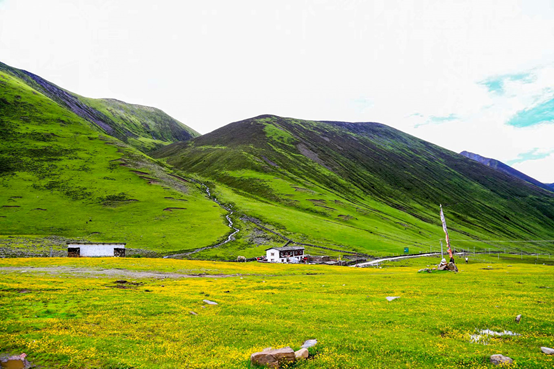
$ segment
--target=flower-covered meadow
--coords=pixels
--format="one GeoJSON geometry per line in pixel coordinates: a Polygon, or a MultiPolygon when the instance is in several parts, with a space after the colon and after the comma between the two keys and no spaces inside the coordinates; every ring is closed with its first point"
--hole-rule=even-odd
{"type": "Polygon", "coordinates": [[[305,339],[318,339],[309,360],[296,363],[294,368],[458,368],[488,368],[490,355],[498,353],[511,357],[518,368],[551,368],[554,360],[540,352],[540,346],[554,346],[554,275],[552,266],[487,261],[460,265],[460,273],[418,274],[416,270],[437,259],[419,259],[401,267],[392,263],[380,268],[365,269],[306,265],[276,265],[253,263],[227,263],[157,259],[97,259],[46,258],[42,259],[0,259],[0,353],[27,353],[30,361],[44,368],[250,368],[249,355],[268,347],[290,346],[298,350],[305,339]],[[471,343],[471,335],[482,329],[515,331],[519,336],[491,337],[485,344],[471,343]],[[161,273],[157,278],[137,278],[125,273],[132,271],[146,271],[161,273]],[[169,273],[206,276],[184,278],[168,277],[169,273]],[[518,313],[524,316],[519,324],[513,320],[518,313]],[[215,301],[219,305],[206,305],[204,299],[215,301]],[[396,300],[388,302],[386,296],[401,296],[396,300]],[[114,269],[121,272],[120,276],[112,274],[114,269]],[[127,283],[115,283],[123,278],[127,283]]]}

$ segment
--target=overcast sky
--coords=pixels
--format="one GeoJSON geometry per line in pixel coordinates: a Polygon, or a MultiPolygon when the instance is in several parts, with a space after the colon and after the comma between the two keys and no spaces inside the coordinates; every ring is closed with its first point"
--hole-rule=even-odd
{"type": "Polygon", "coordinates": [[[201,133],[206,133],[231,122],[266,113],[303,119],[381,122],[454,151],[466,150],[503,161],[543,182],[554,183],[554,1],[481,0],[477,1],[372,1],[350,0],[238,1],[46,0],[0,0],[0,62],[33,72],[73,92],[90,97],[112,97],[128,102],[158,107],[201,133]]]}

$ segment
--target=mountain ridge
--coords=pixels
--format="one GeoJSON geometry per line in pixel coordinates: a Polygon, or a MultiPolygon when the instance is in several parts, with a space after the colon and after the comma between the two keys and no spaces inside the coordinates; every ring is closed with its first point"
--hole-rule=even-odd
{"type": "MultiPolygon", "coordinates": [[[[461,237],[488,239],[533,239],[554,236],[550,230],[554,223],[554,194],[428,142],[424,141],[381,123],[358,123],[304,120],[267,115],[262,115],[229,124],[212,132],[187,142],[171,144],[154,152],[153,157],[164,158],[170,164],[180,169],[209,179],[225,187],[227,195],[233,197],[229,191],[234,191],[242,196],[241,201],[252,201],[251,209],[255,208],[254,202],[259,201],[283,207],[292,211],[303,211],[330,219],[339,219],[343,227],[352,226],[371,233],[371,227],[355,221],[357,208],[380,214],[391,222],[399,222],[416,231],[427,232],[425,224],[438,226],[437,207],[441,203],[449,213],[450,227],[461,237]],[[341,209],[336,201],[350,204],[355,212],[345,214],[347,208],[341,209]],[[325,194],[321,196],[302,197],[298,191],[325,194]]],[[[255,216],[277,223],[269,210],[259,211],[255,216]]],[[[380,233],[383,238],[392,234],[380,233]]]]}
{"type": "Polygon", "coordinates": [[[546,184],[539,181],[513,168],[502,162],[495,159],[489,158],[484,157],[478,154],[472,153],[467,151],[463,151],[459,154],[480,163],[484,165],[505,173],[519,179],[535,185],[542,188],[550,191],[554,190],[554,184],[546,184]]]}
{"type": "Polygon", "coordinates": [[[262,255],[268,246],[281,246],[290,240],[306,246],[306,252],[313,254],[329,253],[337,257],[356,254],[389,255],[401,252],[409,246],[411,253],[436,251],[444,236],[438,215],[438,204],[443,204],[454,248],[499,248],[516,239],[517,249],[538,252],[550,246],[536,241],[554,239],[554,193],[378,122],[315,121],[263,115],[231,123],[205,135],[179,142],[182,127],[159,112],[156,108],[124,103],[116,99],[90,99],[66,91],[34,75],[0,64],[0,172],[0,220],[5,237],[29,235],[43,241],[49,237],[76,238],[94,241],[127,241],[135,247],[166,255],[173,252],[205,259],[234,260],[240,255],[250,258],[262,255]],[[230,242],[220,243],[229,237],[228,223],[239,229],[230,242]]]}
{"type": "Polygon", "coordinates": [[[135,104],[130,104],[120,100],[107,98],[103,99],[97,99],[87,98],[68,91],[31,72],[14,68],[0,62],[0,70],[9,73],[56,102],[62,106],[67,108],[82,118],[92,123],[104,132],[143,151],[147,152],[166,144],[174,142],[187,140],[200,135],[197,132],[171,117],[159,109],[135,104]]]}

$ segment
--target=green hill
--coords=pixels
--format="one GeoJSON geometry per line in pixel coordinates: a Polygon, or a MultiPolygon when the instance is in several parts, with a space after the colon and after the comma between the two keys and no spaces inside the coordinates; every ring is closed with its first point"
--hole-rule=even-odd
{"type": "MultiPolygon", "coordinates": [[[[51,244],[55,246],[55,251],[63,253],[64,242],[71,239],[105,242],[113,241],[127,242],[132,253],[158,252],[163,253],[196,248],[200,245],[209,245],[224,239],[229,232],[223,210],[207,198],[198,185],[175,176],[172,171],[124,142],[104,134],[96,124],[82,118],[12,74],[0,71],[0,254],[17,255],[44,254],[51,244]]],[[[138,119],[132,112],[145,109],[107,100],[101,103],[114,109],[119,106],[129,119],[138,119]]],[[[164,131],[163,136],[169,141],[170,133],[164,131]]]]}
{"type": "Polygon", "coordinates": [[[52,100],[93,124],[101,131],[119,139],[144,152],[150,151],[173,142],[184,141],[199,136],[197,132],[188,127],[156,108],[130,104],[113,99],[93,99],[83,97],[65,90],[34,74],[23,70],[15,69],[0,62],[0,71],[11,75],[52,100]]]}
{"type": "MultiPolygon", "coordinates": [[[[439,241],[443,236],[438,215],[440,203],[444,206],[454,247],[468,249],[503,248],[535,251],[550,247],[549,243],[519,242],[525,240],[549,240],[554,238],[554,195],[550,192],[382,124],[374,123],[318,122],[270,116],[262,116],[231,124],[193,140],[164,147],[153,154],[180,169],[214,181],[219,195],[233,204],[238,212],[243,214],[243,223],[252,225],[253,221],[285,234],[295,241],[344,250],[373,254],[401,253],[405,246],[412,252],[440,249],[439,241]]],[[[203,254],[207,257],[221,257],[234,253],[233,247],[253,247],[259,254],[263,244],[255,248],[251,241],[256,238],[243,233],[239,242],[203,254]]]]}
{"type": "Polygon", "coordinates": [[[533,252],[551,249],[551,243],[540,241],[554,239],[554,193],[384,125],[373,123],[317,122],[266,115],[234,123],[202,136],[155,108],[127,104],[113,99],[90,99],[68,92],[33,74],[0,64],[0,255],[33,255],[46,253],[52,244],[59,255],[66,240],[127,242],[132,253],[174,255],[197,258],[230,260],[239,256],[254,257],[263,255],[266,248],[293,242],[304,244],[308,253],[342,256],[399,254],[408,246],[411,253],[439,250],[443,234],[438,215],[438,204],[444,207],[454,247],[458,249],[503,249],[533,252]],[[219,245],[230,235],[229,220],[240,230],[230,242],[219,245]],[[206,196],[205,185],[223,206],[206,196]]]}

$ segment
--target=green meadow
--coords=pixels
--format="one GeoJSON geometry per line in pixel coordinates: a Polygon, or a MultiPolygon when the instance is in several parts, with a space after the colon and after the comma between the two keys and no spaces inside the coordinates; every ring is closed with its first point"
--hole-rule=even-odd
{"type": "Polygon", "coordinates": [[[284,265],[155,259],[84,259],[58,258],[2,259],[0,289],[0,346],[4,352],[17,353],[25,352],[32,363],[47,368],[250,368],[249,355],[268,347],[290,347],[297,350],[306,339],[318,339],[318,344],[310,350],[310,358],[290,366],[297,368],[490,368],[489,356],[499,353],[512,358],[516,368],[552,368],[554,358],[541,353],[540,346],[554,346],[554,285],[553,260],[545,257],[471,255],[469,264],[459,264],[460,272],[416,273],[420,269],[438,262],[438,258],[418,258],[365,269],[308,265],[284,265]],[[486,336],[473,343],[471,337],[484,329],[515,332],[515,336],[486,336]],[[517,314],[524,316],[519,324],[513,320],[517,314]],[[206,305],[204,299],[215,301],[219,305],[206,305]],[[387,301],[386,296],[399,296],[398,300],[387,301]],[[125,280],[132,283],[118,284],[115,280],[125,280]]]}

